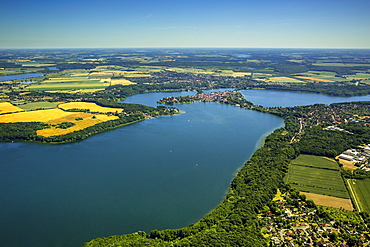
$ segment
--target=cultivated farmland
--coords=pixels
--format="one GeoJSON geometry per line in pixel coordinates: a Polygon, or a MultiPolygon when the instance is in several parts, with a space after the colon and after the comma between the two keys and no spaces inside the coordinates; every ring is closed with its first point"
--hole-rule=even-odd
{"type": "Polygon", "coordinates": [[[26,122],[41,122],[46,123],[49,121],[59,118],[67,116],[73,114],[72,112],[66,112],[60,109],[46,109],[48,110],[43,110],[33,111],[14,113],[10,114],[0,115],[0,123],[7,123],[26,122]]]}
{"type": "Polygon", "coordinates": [[[60,104],[58,107],[64,110],[78,109],[83,110],[88,110],[91,112],[109,113],[111,112],[113,113],[118,112],[122,112],[123,110],[122,108],[118,108],[102,107],[94,103],[84,102],[70,102],[68,103],[60,104]]]}
{"type": "Polygon", "coordinates": [[[32,102],[24,104],[18,105],[18,107],[22,109],[27,111],[41,109],[49,109],[56,108],[58,104],[58,103],[42,101],[40,102],[32,102]]]}
{"type": "Polygon", "coordinates": [[[336,162],[323,157],[314,156],[310,155],[300,155],[297,159],[293,160],[290,166],[289,171],[287,177],[287,182],[291,183],[295,187],[301,191],[337,197],[348,199],[349,197],[348,193],[341,176],[339,168],[336,162]]]}
{"type": "Polygon", "coordinates": [[[305,195],[307,200],[312,200],[318,205],[331,207],[338,208],[342,208],[351,211],[353,211],[354,208],[353,207],[350,199],[346,199],[337,197],[330,196],[317,194],[305,192],[300,192],[305,195]]]}
{"type": "Polygon", "coordinates": [[[348,180],[348,183],[354,193],[356,198],[355,199],[359,205],[357,205],[361,208],[358,210],[363,211],[365,211],[370,213],[370,179],[350,179],[352,180],[348,180]]]}
{"type": "Polygon", "coordinates": [[[45,91],[62,90],[86,89],[105,89],[108,85],[109,87],[109,83],[104,83],[99,80],[92,82],[74,82],[68,81],[70,82],[50,83],[30,84],[31,85],[27,87],[27,89],[32,90],[41,90],[45,91]]]}
{"type": "Polygon", "coordinates": [[[74,126],[65,129],[59,128],[55,126],[45,129],[39,130],[37,131],[37,135],[48,137],[53,136],[64,135],[76,131],[78,131],[105,121],[114,120],[119,118],[116,116],[109,116],[101,114],[97,115],[86,113],[79,112],[70,115],[49,121],[48,124],[53,125],[62,124],[60,123],[69,122],[74,124],[74,126]]]}
{"type": "Polygon", "coordinates": [[[0,114],[16,112],[22,111],[24,110],[20,108],[15,106],[8,102],[2,102],[4,103],[0,103],[0,114]]]}
{"type": "Polygon", "coordinates": [[[304,81],[296,79],[297,78],[285,77],[267,77],[263,79],[258,79],[256,80],[261,80],[267,82],[285,83],[305,83],[304,81]]]}

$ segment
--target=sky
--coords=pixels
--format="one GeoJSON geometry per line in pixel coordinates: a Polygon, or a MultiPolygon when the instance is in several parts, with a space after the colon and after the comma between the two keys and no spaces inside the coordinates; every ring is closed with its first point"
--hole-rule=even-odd
{"type": "Polygon", "coordinates": [[[370,0],[228,0],[188,0],[184,1],[168,0],[67,0],[60,1],[49,0],[6,0],[1,2],[0,15],[0,49],[17,48],[150,48],[173,47],[192,48],[197,47],[224,48],[370,48],[370,0]]]}

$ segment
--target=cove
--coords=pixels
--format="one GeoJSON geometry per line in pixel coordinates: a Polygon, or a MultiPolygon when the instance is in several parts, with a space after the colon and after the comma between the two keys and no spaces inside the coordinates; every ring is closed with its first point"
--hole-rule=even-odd
{"type": "MultiPolygon", "coordinates": [[[[133,232],[141,230],[148,231],[155,229],[179,228],[195,222],[221,202],[235,173],[259,146],[262,136],[283,125],[282,119],[270,115],[216,103],[195,103],[175,106],[185,113],[173,116],[150,119],[100,134],[77,143],[56,145],[46,145],[27,143],[0,143],[0,220],[0,246],[81,246],[86,242],[94,238],[133,232]]],[[[128,97],[125,102],[153,105],[158,100],[164,97],[193,94],[196,92],[179,92],[177,93],[150,93],[128,97]]],[[[281,100],[283,96],[276,94],[277,99],[281,100]]],[[[293,99],[298,93],[291,93],[293,99]]],[[[266,101],[273,100],[269,96],[266,101]]]]}

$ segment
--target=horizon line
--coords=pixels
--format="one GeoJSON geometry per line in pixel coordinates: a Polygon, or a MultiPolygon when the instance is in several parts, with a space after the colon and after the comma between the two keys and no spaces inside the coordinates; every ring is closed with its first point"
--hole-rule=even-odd
{"type": "Polygon", "coordinates": [[[82,49],[134,49],[291,49],[312,50],[325,50],[323,49],[330,50],[370,50],[370,47],[366,48],[321,48],[317,47],[313,48],[307,48],[285,47],[87,47],[89,48],[83,47],[69,47],[41,48],[32,48],[28,47],[28,48],[24,47],[26,48],[0,48],[0,50],[55,50],[82,49]]]}

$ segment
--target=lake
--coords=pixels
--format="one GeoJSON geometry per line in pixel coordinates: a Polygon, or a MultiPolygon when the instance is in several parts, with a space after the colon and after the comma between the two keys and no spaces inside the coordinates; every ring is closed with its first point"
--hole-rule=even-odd
{"type": "Polygon", "coordinates": [[[27,79],[31,78],[40,77],[44,75],[43,73],[30,73],[28,74],[20,74],[16,75],[2,76],[0,78],[0,82],[7,81],[16,80],[27,79]]]}
{"type": "MultiPolygon", "coordinates": [[[[149,231],[155,229],[178,228],[195,222],[221,202],[235,173],[258,147],[266,134],[283,125],[282,119],[270,115],[216,103],[195,103],[175,106],[185,113],[174,116],[158,117],[96,135],[83,141],[71,144],[49,145],[26,143],[0,143],[0,198],[0,246],[34,246],[81,246],[86,242],[94,238],[134,232],[140,230],[149,231]]],[[[256,90],[244,90],[247,99],[257,104],[265,96],[263,103],[269,105],[275,102],[295,104],[294,97],[301,103],[304,96],[313,104],[323,96],[318,95],[256,90]]],[[[125,102],[146,104],[155,106],[157,100],[167,96],[176,96],[194,94],[196,92],[183,92],[167,93],[142,94],[129,97],[125,102]]],[[[360,97],[367,100],[368,96],[360,97]]]]}

